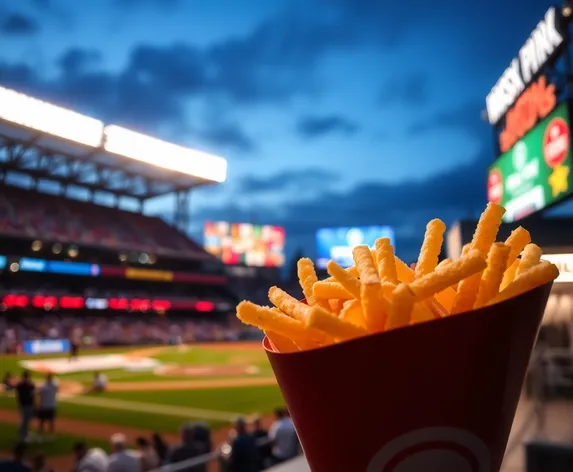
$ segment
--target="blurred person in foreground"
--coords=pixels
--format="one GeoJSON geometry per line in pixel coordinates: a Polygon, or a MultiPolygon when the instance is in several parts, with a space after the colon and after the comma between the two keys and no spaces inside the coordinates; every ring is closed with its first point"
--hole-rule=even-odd
{"type": "Polygon", "coordinates": [[[231,442],[231,452],[228,461],[228,472],[258,472],[261,470],[259,466],[259,453],[254,436],[248,433],[246,423],[243,418],[238,418],[235,423],[235,435],[231,442]]]}
{"type": "Polygon", "coordinates": [[[109,457],[109,462],[107,472],[142,472],[142,459],[137,452],[127,449],[127,440],[124,434],[120,433],[113,434],[110,439],[112,453],[109,457]]]}
{"type": "Polygon", "coordinates": [[[58,391],[59,387],[52,373],[48,373],[44,383],[39,390],[39,406],[37,414],[38,420],[38,434],[42,437],[45,431],[44,427],[47,422],[48,435],[47,439],[53,439],[53,433],[54,435],[58,391]]]}
{"type": "Polygon", "coordinates": [[[261,470],[262,470],[268,467],[272,464],[272,458],[271,447],[269,438],[267,430],[263,427],[261,418],[257,416],[253,421],[253,430],[252,434],[255,439],[259,453],[259,465],[261,470]]]}
{"type": "Polygon", "coordinates": [[[32,472],[55,472],[48,465],[46,461],[46,458],[44,454],[40,452],[41,453],[36,453],[32,461],[32,472]]]}
{"type": "Polygon", "coordinates": [[[287,461],[297,456],[299,452],[299,441],[292,421],[285,408],[276,408],[275,413],[276,419],[269,430],[269,436],[272,446],[273,463],[278,464],[287,461]]]}
{"type": "Polygon", "coordinates": [[[88,449],[87,445],[83,442],[79,442],[74,445],[73,450],[75,461],[75,465],[71,472],[107,472],[108,468],[108,457],[105,451],[100,448],[96,448],[88,449]]]}
{"type": "Polygon", "coordinates": [[[142,472],[145,472],[153,470],[159,467],[161,464],[159,457],[157,453],[149,441],[144,437],[138,437],[136,440],[136,444],[141,457],[141,464],[142,472]]]}
{"type": "Polygon", "coordinates": [[[153,447],[156,453],[159,458],[161,464],[165,463],[168,457],[169,447],[165,441],[159,433],[155,432],[152,436],[152,441],[153,447]]]}
{"type": "MultiPolygon", "coordinates": [[[[180,433],[181,435],[181,444],[174,447],[169,453],[167,463],[170,464],[174,464],[195,458],[205,453],[205,445],[201,440],[197,440],[196,429],[196,424],[189,423],[182,426],[180,433]]],[[[192,466],[182,469],[178,472],[207,472],[207,464],[202,464],[200,465],[192,466]]],[[[202,436],[200,432],[198,436],[202,436]]]]}
{"type": "Polygon", "coordinates": [[[19,441],[25,441],[28,439],[30,423],[34,417],[35,395],[35,385],[31,379],[30,372],[26,370],[23,372],[21,380],[17,383],[15,388],[16,392],[16,396],[20,414],[19,441]]]}
{"type": "Polygon", "coordinates": [[[12,454],[12,459],[0,459],[0,471],[5,472],[32,472],[32,470],[24,461],[24,457],[27,451],[27,447],[25,443],[19,442],[13,449],[12,454]]]}

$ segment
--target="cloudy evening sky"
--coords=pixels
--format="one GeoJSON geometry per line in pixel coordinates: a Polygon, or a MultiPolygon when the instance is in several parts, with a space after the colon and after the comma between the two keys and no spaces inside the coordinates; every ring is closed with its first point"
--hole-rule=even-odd
{"type": "MultiPolygon", "coordinates": [[[[493,157],[492,133],[480,116],[486,95],[552,2],[548,1],[479,1],[289,0],[0,0],[0,83],[69,108],[169,140],[224,156],[230,165],[226,184],[194,192],[192,199],[192,233],[199,238],[204,219],[280,224],[287,228],[288,253],[299,247],[312,256],[316,228],[345,225],[389,224],[396,226],[398,254],[412,258],[423,234],[426,220],[441,216],[448,224],[456,218],[476,216],[485,203],[485,172],[493,157]]],[[[167,206],[165,199],[149,207],[156,212],[167,206]]]]}

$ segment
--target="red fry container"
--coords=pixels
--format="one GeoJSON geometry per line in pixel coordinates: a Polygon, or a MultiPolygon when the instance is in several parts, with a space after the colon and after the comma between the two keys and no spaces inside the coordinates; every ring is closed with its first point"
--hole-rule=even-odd
{"type": "Polygon", "coordinates": [[[498,304],[473,311],[309,351],[283,354],[275,351],[266,338],[264,346],[293,420],[312,472],[499,472],[531,353],[551,289],[550,283],[498,304]]]}

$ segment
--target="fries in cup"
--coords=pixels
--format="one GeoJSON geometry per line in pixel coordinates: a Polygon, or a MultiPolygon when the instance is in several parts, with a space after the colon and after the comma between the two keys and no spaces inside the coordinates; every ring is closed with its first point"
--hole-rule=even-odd
{"type": "Polygon", "coordinates": [[[301,302],[275,286],[270,289],[269,298],[275,308],[260,307],[248,302],[241,303],[237,310],[238,317],[244,322],[258,327],[276,339],[275,347],[285,346],[289,351],[319,348],[356,338],[469,312],[516,296],[555,279],[559,272],[554,265],[543,261],[540,247],[531,243],[530,233],[520,226],[503,242],[495,242],[505,209],[494,203],[489,203],[479,220],[472,241],[466,245],[459,260],[438,261],[446,226],[439,218],[429,221],[416,266],[413,270],[396,256],[388,238],[379,238],[372,249],[362,245],[353,248],[354,266],[346,269],[331,261],[327,264],[328,279],[318,280],[312,261],[306,257],[298,261],[298,274],[305,301],[301,302]]]}

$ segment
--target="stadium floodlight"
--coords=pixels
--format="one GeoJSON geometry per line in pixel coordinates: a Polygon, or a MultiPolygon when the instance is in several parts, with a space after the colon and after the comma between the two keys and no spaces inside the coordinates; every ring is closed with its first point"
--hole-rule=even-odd
{"type": "Polygon", "coordinates": [[[74,142],[95,148],[101,145],[103,133],[103,122],[70,110],[51,104],[4,87],[0,87],[0,119],[25,127],[74,142]]]}
{"type": "Polygon", "coordinates": [[[227,162],[224,158],[170,143],[115,125],[107,125],[104,131],[105,136],[104,145],[105,150],[111,153],[126,157],[156,166],[186,174],[203,179],[220,183],[225,181],[227,172],[227,162]]]}

